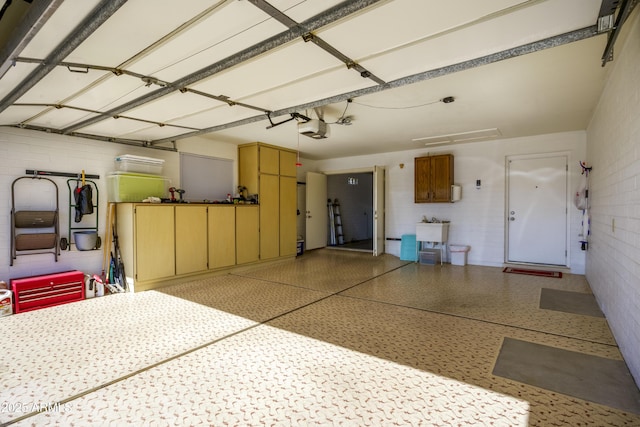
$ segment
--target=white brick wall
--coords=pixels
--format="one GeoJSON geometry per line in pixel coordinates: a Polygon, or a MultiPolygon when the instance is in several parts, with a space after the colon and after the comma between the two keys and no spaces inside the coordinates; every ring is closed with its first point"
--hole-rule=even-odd
{"type": "Polygon", "coordinates": [[[615,47],[615,60],[607,65],[609,69],[606,85],[587,132],[587,158],[594,168],[590,176],[590,190],[592,224],[590,244],[587,259],[586,276],[605,314],[623,354],[636,381],[640,385],[640,13],[637,7],[632,17],[625,25],[623,33],[628,33],[619,39],[615,47]]]}
{"type": "MultiPolygon", "coordinates": [[[[98,222],[99,235],[104,236],[106,220],[107,192],[106,175],[114,169],[114,158],[121,154],[134,154],[165,159],[165,168],[169,173],[173,183],[178,184],[179,176],[171,173],[178,170],[179,157],[177,153],[157,150],[144,149],[117,144],[86,140],[38,132],[9,128],[0,128],[0,213],[0,280],[8,281],[13,278],[71,270],[75,269],[89,273],[101,273],[103,255],[102,251],[62,251],[57,264],[52,254],[18,256],[13,267],[9,267],[11,229],[10,225],[11,197],[11,184],[17,177],[24,176],[26,169],[79,173],[84,169],[86,174],[100,175],[100,179],[96,180],[99,195],[98,222]]],[[[16,186],[16,207],[21,208],[29,207],[47,210],[55,207],[53,193],[38,190],[44,186],[22,179],[16,186]]],[[[66,177],[50,177],[58,185],[59,193],[60,225],[61,237],[68,237],[69,225],[69,192],[66,177]]],[[[96,225],[95,215],[85,217],[83,224],[92,227],[96,225]]],[[[72,218],[73,227],[77,226],[72,218]]]]}
{"type": "MultiPolygon", "coordinates": [[[[467,262],[471,264],[490,266],[502,266],[504,261],[505,171],[506,156],[554,152],[569,153],[570,179],[568,188],[571,192],[577,187],[580,170],[578,161],[586,158],[586,133],[581,131],[531,137],[464,144],[443,147],[328,160],[316,162],[314,166],[319,171],[336,171],[370,167],[377,165],[386,167],[386,237],[400,238],[404,234],[415,234],[415,223],[420,221],[423,215],[451,221],[449,237],[451,243],[471,246],[467,262]],[[450,153],[454,155],[455,182],[462,186],[462,200],[455,203],[417,204],[413,203],[414,173],[414,157],[437,153],[450,153]],[[476,189],[475,183],[478,178],[482,181],[481,190],[476,189]]],[[[584,274],[585,253],[580,249],[579,237],[581,216],[579,210],[570,208],[570,261],[571,273],[584,274]]],[[[400,256],[400,242],[387,241],[386,252],[400,256]]]]}

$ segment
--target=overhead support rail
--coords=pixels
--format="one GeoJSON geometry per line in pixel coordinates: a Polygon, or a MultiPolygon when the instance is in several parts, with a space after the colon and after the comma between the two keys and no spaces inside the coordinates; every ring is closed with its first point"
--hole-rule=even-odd
{"type": "Polygon", "coordinates": [[[43,62],[41,66],[32,71],[27,78],[18,85],[0,101],[0,114],[39,82],[83,42],[123,5],[125,4],[127,0],[102,0],[99,4],[53,51],[43,62]]]}
{"type": "Polygon", "coordinates": [[[89,126],[167,95],[174,91],[179,90],[256,57],[296,39],[306,33],[315,30],[352,14],[382,0],[352,0],[343,2],[315,16],[295,27],[280,33],[226,58],[197,71],[153,92],[135,99],[103,113],[96,117],[90,118],[61,130],[63,134],[69,134],[79,129],[89,126]]]}
{"type": "MultiPolygon", "coordinates": [[[[139,147],[152,148],[159,150],[170,151],[177,151],[175,140],[168,140],[163,143],[170,143],[171,147],[160,146],[152,141],[131,139],[112,137],[78,132],[74,132],[72,136],[88,139],[106,142],[115,143],[131,146],[139,147]]],[[[19,125],[13,125],[12,127],[49,133],[62,135],[62,131],[54,129],[39,126],[24,124],[19,125]]]]}
{"type": "MultiPolygon", "coordinates": [[[[40,0],[32,3],[25,16],[21,21],[17,28],[14,29],[13,35],[1,51],[0,62],[0,80],[14,64],[14,58],[18,56],[48,20],[57,10],[64,0],[40,0]]],[[[6,7],[10,2],[5,2],[6,7]]]]}
{"type": "Polygon", "coordinates": [[[311,33],[308,33],[302,36],[305,42],[311,42],[313,43],[344,63],[348,69],[354,69],[359,73],[361,77],[370,79],[379,84],[384,84],[385,81],[376,76],[362,66],[343,54],[332,46],[317,36],[311,33]]]}
{"type": "MultiPolygon", "coordinates": [[[[271,112],[269,118],[276,117],[340,102],[359,97],[439,77],[520,56],[582,40],[590,38],[598,35],[597,26],[593,25],[588,27],[495,53],[478,58],[423,72],[378,85],[372,86],[307,103],[271,112]]],[[[214,126],[176,137],[154,140],[151,145],[159,144],[227,129],[264,120],[265,115],[258,115],[222,125],[214,126]]]]}
{"type": "MultiPolygon", "coordinates": [[[[90,70],[104,71],[112,73],[117,76],[124,75],[140,79],[148,86],[154,85],[162,87],[168,87],[172,83],[149,76],[134,72],[121,68],[116,68],[90,64],[67,62],[62,62],[57,65],[66,68],[71,72],[82,73],[86,73],[90,70]]],[[[231,106],[239,106],[263,112],[269,110],[263,108],[232,100],[228,96],[222,95],[215,95],[192,89],[188,87],[184,87],[178,90],[182,93],[190,93],[216,100],[231,106]]],[[[56,108],[68,108],[100,115],[103,112],[61,104],[51,104],[15,103],[14,106],[48,106],[56,108]]],[[[42,64],[43,60],[32,58],[27,58],[19,57],[14,61],[22,63],[37,63],[42,64]]],[[[121,115],[117,115],[113,118],[127,118],[133,120],[145,121],[121,115]]],[[[169,124],[154,122],[149,122],[163,126],[169,124]]],[[[179,127],[188,128],[181,126],[175,126],[179,127]]]]}
{"type": "MultiPolygon", "coordinates": [[[[609,61],[613,60],[613,49],[617,38],[623,25],[637,4],[639,0],[623,0],[619,10],[614,24],[610,31],[605,49],[601,59],[603,68],[609,61]]],[[[598,22],[600,27],[603,17],[609,17],[608,22],[612,21],[615,12],[615,8],[619,2],[614,0],[604,0],[602,5],[598,22]],[[610,12],[609,16],[602,13],[607,13],[610,12]],[[609,10],[607,10],[607,6],[609,6],[609,10]]]]}
{"type": "MultiPolygon", "coordinates": [[[[368,78],[379,84],[384,84],[385,82],[348,57],[319,37],[309,31],[301,35],[304,41],[313,43],[345,64],[348,69],[354,69],[364,78],[368,78]]],[[[290,29],[299,28],[306,31],[304,25],[297,22],[264,0],[249,0],[249,2],[290,29]]]]}

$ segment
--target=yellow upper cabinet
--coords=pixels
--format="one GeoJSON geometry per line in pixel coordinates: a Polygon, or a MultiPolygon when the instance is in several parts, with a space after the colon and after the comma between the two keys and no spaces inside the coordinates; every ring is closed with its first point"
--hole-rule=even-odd
{"type": "Polygon", "coordinates": [[[259,173],[264,174],[279,175],[280,171],[280,162],[279,149],[272,147],[264,145],[258,145],[259,153],[259,173]]]}
{"type": "Polygon", "coordinates": [[[282,150],[279,152],[280,158],[279,162],[280,166],[280,176],[297,177],[297,169],[296,165],[297,159],[297,153],[290,151],[286,151],[282,150]]]}

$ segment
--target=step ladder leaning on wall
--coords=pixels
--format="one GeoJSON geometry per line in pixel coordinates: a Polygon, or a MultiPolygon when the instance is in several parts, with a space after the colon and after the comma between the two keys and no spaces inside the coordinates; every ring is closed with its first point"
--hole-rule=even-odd
{"type": "Polygon", "coordinates": [[[331,199],[328,199],[330,230],[330,246],[343,245],[344,241],[340,211],[340,205],[337,198],[332,203],[331,199]]]}

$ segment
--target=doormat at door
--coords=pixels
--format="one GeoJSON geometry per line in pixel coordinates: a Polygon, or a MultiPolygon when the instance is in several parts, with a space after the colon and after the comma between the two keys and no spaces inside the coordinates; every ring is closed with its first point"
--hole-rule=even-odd
{"type": "Polygon", "coordinates": [[[537,276],[546,277],[558,278],[562,278],[562,273],[557,271],[543,270],[525,269],[521,268],[505,267],[502,272],[509,273],[520,274],[537,276]]]}
{"type": "Polygon", "coordinates": [[[559,290],[546,288],[542,288],[540,298],[539,308],[544,309],[595,317],[605,317],[599,307],[593,294],[559,290]]]}
{"type": "Polygon", "coordinates": [[[636,414],[640,414],[640,393],[624,361],[606,358],[505,337],[493,371],[493,375],[514,380],[519,382],[586,400],[636,414]]]}

